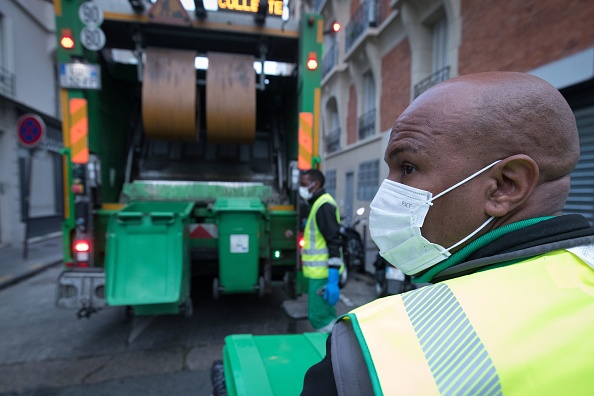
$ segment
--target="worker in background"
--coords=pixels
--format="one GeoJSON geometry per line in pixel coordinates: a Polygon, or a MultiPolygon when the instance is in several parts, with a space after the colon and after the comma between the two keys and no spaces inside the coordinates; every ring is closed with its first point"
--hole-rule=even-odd
{"type": "Polygon", "coordinates": [[[302,249],[302,264],[304,277],[308,278],[308,315],[310,323],[315,330],[323,332],[330,332],[336,318],[336,311],[334,307],[340,297],[339,280],[343,265],[341,254],[340,217],[338,207],[332,196],[324,190],[325,178],[323,173],[315,169],[301,172],[299,194],[311,206],[304,230],[304,245],[302,249]]]}
{"type": "Polygon", "coordinates": [[[306,373],[303,395],[562,395],[592,395],[594,388],[594,229],[582,215],[561,215],[570,190],[570,174],[578,162],[580,148],[575,118],[566,100],[553,86],[532,75],[508,72],[491,72],[457,77],[437,85],[416,98],[395,123],[384,155],[390,171],[370,206],[370,233],[385,259],[420,282],[430,282],[434,284],[400,295],[387,297],[358,308],[337,322],[328,340],[326,357],[306,373]]]}

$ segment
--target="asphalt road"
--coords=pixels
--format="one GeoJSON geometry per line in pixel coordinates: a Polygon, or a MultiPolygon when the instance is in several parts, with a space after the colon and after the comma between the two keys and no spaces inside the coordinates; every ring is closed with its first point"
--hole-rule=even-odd
{"type": "MultiPolygon", "coordinates": [[[[275,288],[272,294],[260,299],[255,295],[224,296],[217,302],[209,297],[210,285],[193,284],[195,291],[202,287],[203,293],[193,292],[194,316],[190,319],[174,316],[140,317],[126,320],[123,308],[108,308],[88,319],[77,319],[74,311],[57,309],[54,305],[55,283],[61,268],[57,265],[31,278],[0,291],[0,391],[1,395],[100,395],[121,396],[191,395],[204,396],[211,395],[210,370],[213,361],[221,358],[225,335],[234,334],[284,334],[295,331],[299,333],[313,330],[306,320],[292,321],[281,307],[284,296],[280,288],[275,288]]],[[[373,299],[375,290],[370,276],[356,275],[343,290],[343,297],[337,305],[338,314],[344,313],[373,299]]],[[[302,297],[299,302],[306,304],[302,297]]]]}

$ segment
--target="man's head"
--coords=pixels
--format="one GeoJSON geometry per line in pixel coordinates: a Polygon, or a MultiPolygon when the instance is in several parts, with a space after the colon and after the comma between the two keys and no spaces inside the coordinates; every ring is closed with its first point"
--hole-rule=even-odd
{"type": "Polygon", "coordinates": [[[307,188],[309,192],[313,193],[323,187],[325,183],[325,178],[322,172],[316,169],[309,169],[301,173],[300,180],[300,186],[307,188]]]}
{"type": "Polygon", "coordinates": [[[576,164],[579,156],[579,143],[575,119],[569,105],[556,89],[541,79],[523,73],[503,72],[488,72],[453,78],[430,89],[415,100],[397,120],[392,130],[385,157],[390,169],[388,179],[437,194],[454,185],[468,176],[496,161],[501,161],[473,179],[435,200],[427,216],[421,232],[431,242],[447,247],[451,246],[475,230],[491,216],[496,217],[482,233],[525,218],[560,214],[569,191],[569,174],[576,164]]]}

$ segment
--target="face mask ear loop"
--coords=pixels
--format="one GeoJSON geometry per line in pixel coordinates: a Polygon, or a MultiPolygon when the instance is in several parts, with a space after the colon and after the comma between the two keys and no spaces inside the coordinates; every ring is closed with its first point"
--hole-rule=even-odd
{"type": "Polygon", "coordinates": [[[491,216],[491,217],[472,233],[463,239],[447,249],[445,251],[449,251],[465,242],[471,238],[479,232],[491,222],[495,217],[491,216]]]}
{"type": "Polygon", "coordinates": [[[498,160],[471,175],[470,176],[451,187],[431,198],[430,202],[447,193],[454,189],[470,180],[478,175],[492,167],[496,164],[502,160],[498,160]]]}

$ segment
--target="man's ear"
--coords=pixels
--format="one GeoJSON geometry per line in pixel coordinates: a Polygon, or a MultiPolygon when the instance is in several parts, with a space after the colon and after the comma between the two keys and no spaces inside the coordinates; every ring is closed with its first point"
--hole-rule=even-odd
{"type": "Polygon", "coordinates": [[[535,161],[527,155],[519,154],[503,159],[492,168],[490,174],[494,182],[488,192],[485,211],[489,216],[500,217],[504,216],[513,211],[524,204],[535,190],[539,177],[539,168],[535,161]]]}

